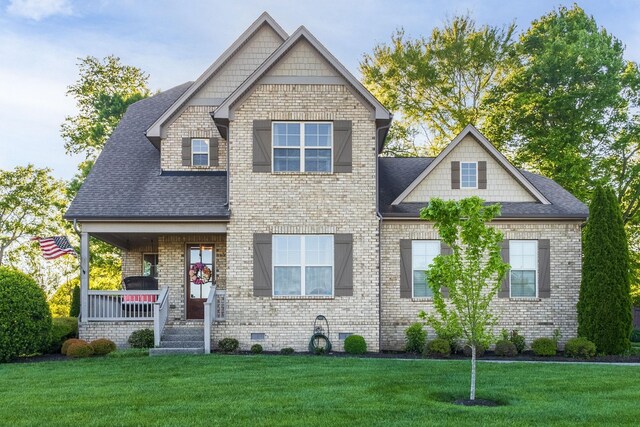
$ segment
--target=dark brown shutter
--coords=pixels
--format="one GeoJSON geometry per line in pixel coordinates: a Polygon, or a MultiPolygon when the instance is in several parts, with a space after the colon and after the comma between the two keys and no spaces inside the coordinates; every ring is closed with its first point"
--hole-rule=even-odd
{"type": "Polygon", "coordinates": [[[487,165],[486,161],[478,161],[478,188],[481,189],[486,189],[487,187],[487,165]]]}
{"type": "Polygon", "coordinates": [[[272,297],[272,234],[254,234],[253,240],[254,246],[253,251],[254,255],[253,264],[253,282],[254,296],[265,297],[272,297]]]}
{"type": "Polygon", "coordinates": [[[218,155],[219,147],[218,138],[210,138],[209,141],[209,165],[212,166],[218,166],[219,164],[219,153],[218,155]]]}
{"type": "Polygon", "coordinates": [[[192,164],[191,153],[191,138],[182,138],[182,166],[191,166],[192,164]]]}
{"type": "Polygon", "coordinates": [[[352,121],[333,121],[333,139],[334,143],[333,164],[333,173],[348,173],[352,172],[352,121]]]}
{"type": "Polygon", "coordinates": [[[538,241],[538,298],[550,298],[550,239],[542,239],[538,241]]]}
{"type": "Polygon", "coordinates": [[[334,294],[336,297],[341,296],[353,296],[353,238],[352,234],[335,234],[334,237],[334,294]]]}
{"type": "Polygon", "coordinates": [[[412,298],[412,274],[413,276],[412,267],[412,240],[406,239],[402,239],[400,242],[400,298],[412,298]]]}
{"type": "Polygon", "coordinates": [[[271,125],[271,120],[253,120],[253,172],[271,172],[271,156],[272,148],[271,125]]]}
{"type": "MultiPolygon", "coordinates": [[[[509,269],[503,279],[501,287],[498,293],[499,298],[510,298],[509,281],[510,272],[509,269]]],[[[501,255],[504,263],[509,263],[509,240],[506,239],[502,241],[501,255]]]]}
{"type": "MultiPolygon", "coordinates": [[[[452,248],[442,241],[440,243],[440,254],[443,255],[449,255],[453,254],[453,252],[452,248]]],[[[446,298],[449,296],[449,290],[447,287],[443,287],[442,286],[441,291],[443,297],[446,298]]]]}
{"type": "Polygon", "coordinates": [[[454,189],[460,189],[460,162],[458,161],[452,161],[451,164],[451,188],[454,189]]]}

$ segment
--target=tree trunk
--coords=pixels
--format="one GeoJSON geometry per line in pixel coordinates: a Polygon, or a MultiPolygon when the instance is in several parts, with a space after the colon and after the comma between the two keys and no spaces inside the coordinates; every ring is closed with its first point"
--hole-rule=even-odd
{"type": "Polygon", "coordinates": [[[0,266],[2,266],[4,253],[5,248],[6,247],[2,246],[0,248],[0,266]]]}
{"type": "Polygon", "coordinates": [[[472,353],[471,364],[472,364],[471,369],[471,375],[470,396],[470,400],[475,400],[476,384],[476,345],[474,342],[471,346],[472,353]]]}

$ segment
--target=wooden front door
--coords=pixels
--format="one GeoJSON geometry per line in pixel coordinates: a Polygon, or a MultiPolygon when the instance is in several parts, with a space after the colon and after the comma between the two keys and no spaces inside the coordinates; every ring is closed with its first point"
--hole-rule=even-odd
{"type": "Polygon", "coordinates": [[[214,282],[215,273],[214,258],[214,249],[212,244],[199,244],[197,245],[188,245],[187,250],[187,278],[186,276],[187,290],[186,301],[187,319],[204,319],[204,303],[207,299],[211,288],[214,282]]]}

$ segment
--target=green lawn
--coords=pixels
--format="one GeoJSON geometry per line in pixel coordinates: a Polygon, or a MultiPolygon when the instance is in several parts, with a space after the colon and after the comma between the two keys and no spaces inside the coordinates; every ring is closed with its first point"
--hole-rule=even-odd
{"type": "Polygon", "coordinates": [[[478,397],[496,400],[507,404],[500,407],[461,407],[450,403],[453,399],[467,397],[470,363],[462,361],[402,360],[315,357],[305,356],[212,356],[199,356],[140,358],[106,358],[30,364],[0,364],[0,425],[289,425],[293,426],[308,425],[430,425],[434,424],[469,425],[637,425],[640,418],[640,367],[566,364],[479,363],[478,397]]]}

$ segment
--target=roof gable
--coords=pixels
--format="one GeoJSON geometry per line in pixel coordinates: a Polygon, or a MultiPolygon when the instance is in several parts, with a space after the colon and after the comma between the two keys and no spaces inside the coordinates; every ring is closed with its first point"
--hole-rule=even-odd
{"type": "MultiPolygon", "coordinates": [[[[223,102],[221,98],[225,97],[234,89],[228,89],[226,94],[222,88],[206,87],[213,77],[246,45],[251,42],[252,38],[262,31],[264,34],[264,27],[268,27],[275,40],[267,43],[277,42],[279,46],[289,36],[268,13],[265,12],[256,20],[249,27],[182,95],[148,128],[146,134],[148,139],[158,147],[159,139],[163,137],[164,126],[171,118],[203,89],[211,89],[211,93],[205,95],[205,100],[196,100],[195,103],[211,103],[211,99],[219,96],[217,103],[223,102]]],[[[244,72],[232,69],[230,77],[236,77],[235,86],[250,74],[263,59],[260,59],[257,64],[244,72]]]]}
{"type": "MultiPolygon", "coordinates": [[[[497,171],[502,181],[510,179],[514,184],[513,189],[515,200],[489,200],[504,202],[514,201],[519,202],[532,201],[544,204],[550,204],[549,200],[533,185],[529,182],[521,172],[516,168],[472,125],[468,125],[425,169],[392,203],[394,207],[403,202],[417,202],[416,196],[413,192],[428,179],[429,175],[442,168],[437,167],[462,144],[468,144],[469,137],[490,156],[495,163],[504,170],[497,171]]],[[[447,192],[452,191],[447,188],[447,192]]]]}
{"type": "MultiPolygon", "coordinates": [[[[277,66],[297,44],[306,42],[330,67],[336,71],[338,77],[342,79],[363,99],[372,107],[373,117],[377,120],[383,120],[390,121],[392,116],[372,94],[305,28],[301,26],[250,76],[216,109],[213,115],[216,123],[224,127],[225,123],[233,117],[232,107],[257,83],[273,69],[277,73],[281,72],[277,66]]],[[[335,79],[335,76],[324,76],[329,79],[335,79]]],[[[221,133],[225,131],[223,127],[221,133]]],[[[334,84],[337,82],[332,80],[334,84]]]]}

